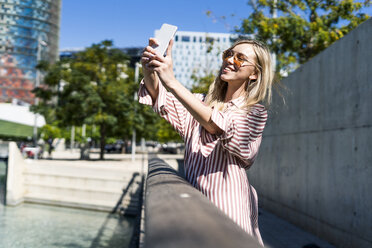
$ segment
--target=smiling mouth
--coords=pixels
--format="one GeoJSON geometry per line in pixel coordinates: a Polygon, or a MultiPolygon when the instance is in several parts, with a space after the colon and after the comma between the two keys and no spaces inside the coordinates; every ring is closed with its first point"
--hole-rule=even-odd
{"type": "Polygon", "coordinates": [[[232,72],[236,70],[229,67],[225,67],[223,70],[223,72],[232,72]]]}

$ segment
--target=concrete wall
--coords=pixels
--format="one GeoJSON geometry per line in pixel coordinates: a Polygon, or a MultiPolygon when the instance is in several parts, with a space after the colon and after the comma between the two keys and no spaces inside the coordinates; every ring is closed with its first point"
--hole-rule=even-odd
{"type": "Polygon", "coordinates": [[[76,160],[40,160],[24,159],[15,142],[9,142],[9,151],[6,201],[7,205],[14,206],[24,202],[29,202],[62,206],[108,211],[113,210],[120,200],[121,203],[119,207],[123,207],[127,213],[133,214],[137,213],[139,198],[139,194],[138,189],[141,178],[139,174],[140,172],[142,161],[138,160],[134,162],[119,161],[103,161],[99,162],[76,160]]]}
{"type": "Polygon", "coordinates": [[[290,91],[286,96],[286,105],[282,104],[279,97],[275,96],[258,158],[255,164],[248,173],[250,181],[259,193],[259,205],[340,247],[372,247],[372,196],[370,191],[372,187],[372,59],[372,18],[364,23],[290,75],[282,82],[290,91]]]}
{"type": "Polygon", "coordinates": [[[6,201],[7,205],[15,206],[23,202],[25,193],[24,182],[24,173],[26,165],[24,161],[23,157],[17,146],[15,142],[9,142],[8,168],[7,181],[7,186],[6,201]]]}

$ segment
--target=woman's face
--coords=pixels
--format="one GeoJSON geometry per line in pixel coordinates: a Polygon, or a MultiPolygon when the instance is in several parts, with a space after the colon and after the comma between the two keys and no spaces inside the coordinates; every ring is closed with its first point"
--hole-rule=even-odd
{"type": "Polygon", "coordinates": [[[222,66],[222,70],[220,78],[224,81],[233,84],[243,84],[245,81],[257,79],[257,75],[255,69],[256,60],[256,56],[254,52],[251,44],[246,44],[242,43],[244,44],[240,44],[229,50],[225,51],[224,56],[224,60],[222,66]]]}

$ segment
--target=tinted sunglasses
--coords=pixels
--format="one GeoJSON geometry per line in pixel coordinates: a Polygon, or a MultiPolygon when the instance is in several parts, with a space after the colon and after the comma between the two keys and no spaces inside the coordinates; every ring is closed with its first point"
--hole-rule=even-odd
{"type": "Polygon", "coordinates": [[[226,61],[232,57],[233,57],[234,64],[238,67],[242,67],[244,62],[246,62],[250,63],[250,64],[255,66],[256,65],[252,62],[248,60],[246,56],[240,53],[236,53],[231,49],[227,49],[229,50],[224,51],[222,55],[223,60],[226,61]]]}

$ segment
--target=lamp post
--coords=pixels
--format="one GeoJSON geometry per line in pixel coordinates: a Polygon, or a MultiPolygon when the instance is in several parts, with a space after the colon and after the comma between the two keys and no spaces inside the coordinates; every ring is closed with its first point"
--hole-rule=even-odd
{"type": "MultiPolygon", "coordinates": [[[[276,72],[277,57],[275,52],[272,53],[273,63],[273,71],[276,72]]],[[[277,18],[277,0],[274,0],[274,6],[272,14],[272,18],[277,18]]],[[[275,34],[273,38],[274,44],[277,40],[277,36],[275,34]]]]}
{"type": "MultiPolygon", "coordinates": [[[[34,159],[37,159],[38,152],[37,149],[37,120],[38,114],[35,114],[34,117],[34,122],[33,133],[35,150],[34,155],[34,159]]],[[[41,59],[41,48],[42,46],[46,47],[48,45],[44,40],[43,41],[39,35],[37,42],[37,64],[41,59]]],[[[39,87],[40,83],[40,72],[37,68],[36,71],[36,73],[35,88],[39,87]]],[[[34,104],[37,105],[38,103],[39,102],[37,97],[35,97],[35,101],[34,104]]]]}
{"type": "MultiPolygon", "coordinates": [[[[132,152],[131,150],[132,157],[132,161],[135,161],[135,157],[136,141],[136,130],[134,125],[133,124],[132,141],[132,152]]],[[[139,69],[142,65],[138,62],[136,62],[135,65],[135,77],[134,79],[136,84],[138,82],[139,74],[139,69]]],[[[135,92],[134,95],[134,101],[137,101],[138,99],[137,92],[135,92]]],[[[135,108],[135,112],[136,114],[136,110],[135,108]]]]}

